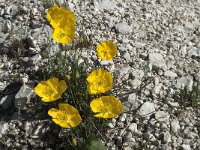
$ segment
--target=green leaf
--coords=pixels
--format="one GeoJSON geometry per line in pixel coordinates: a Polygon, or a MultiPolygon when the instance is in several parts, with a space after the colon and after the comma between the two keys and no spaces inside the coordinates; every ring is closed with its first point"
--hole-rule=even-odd
{"type": "Polygon", "coordinates": [[[93,139],[89,140],[87,144],[85,146],[84,150],[107,150],[107,149],[99,139],[93,139]]]}

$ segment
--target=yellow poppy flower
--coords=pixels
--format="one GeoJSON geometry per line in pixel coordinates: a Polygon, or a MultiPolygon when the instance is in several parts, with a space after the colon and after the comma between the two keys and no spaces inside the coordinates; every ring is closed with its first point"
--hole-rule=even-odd
{"type": "Polygon", "coordinates": [[[91,94],[97,94],[104,93],[112,89],[112,82],[113,82],[111,73],[110,73],[107,71],[103,69],[99,69],[95,70],[91,73],[88,75],[87,79],[86,79],[88,83],[87,85],[87,89],[90,95],[91,94]]]}
{"type": "Polygon", "coordinates": [[[123,106],[122,104],[116,97],[112,96],[103,96],[99,98],[97,98],[91,101],[90,106],[93,112],[98,114],[94,115],[95,117],[104,118],[113,118],[122,113],[123,111],[123,106]]]}
{"type": "Polygon", "coordinates": [[[54,7],[49,8],[47,12],[47,18],[49,22],[50,20],[50,24],[51,24],[53,28],[59,28],[66,25],[70,23],[70,24],[75,25],[76,19],[74,14],[68,9],[66,9],[62,7],[56,6],[52,6],[54,7]]]}
{"type": "Polygon", "coordinates": [[[59,106],[59,109],[51,108],[48,112],[48,114],[52,117],[52,121],[57,124],[64,128],[68,128],[75,127],[81,123],[82,121],[81,117],[77,109],[70,105],[66,103],[61,103],[57,106],[59,106]]]}
{"type": "Polygon", "coordinates": [[[59,81],[59,79],[55,77],[51,78],[46,81],[43,81],[36,86],[34,90],[35,92],[38,96],[42,97],[42,101],[47,102],[51,102],[59,99],[59,97],[60,99],[62,94],[67,88],[67,86],[65,81],[63,80],[59,81]]]}
{"type": "Polygon", "coordinates": [[[71,42],[72,42],[75,37],[75,26],[69,24],[65,26],[64,26],[61,28],[55,28],[52,35],[52,38],[56,41],[62,44],[67,44],[71,42]]]}
{"type": "Polygon", "coordinates": [[[113,42],[112,40],[108,40],[106,41],[105,41],[97,45],[96,50],[97,52],[97,56],[103,60],[112,60],[113,58],[117,53],[117,47],[113,42]]]}
{"type": "Polygon", "coordinates": [[[50,22],[50,23],[54,29],[52,37],[54,40],[62,44],[67,44],[74,40],[75,36],[75,27],[76,19],[74,14],[69,10],[62,7],[56,6],[54,6],[49,9],[48,8],[47,14],[47,18],[50,22]]]}

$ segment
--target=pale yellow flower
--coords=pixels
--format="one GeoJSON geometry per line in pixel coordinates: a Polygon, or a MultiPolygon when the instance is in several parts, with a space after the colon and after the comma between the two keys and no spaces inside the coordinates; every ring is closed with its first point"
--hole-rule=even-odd
{"type": "Polygon", "coordinates": [[[34,88],[35,93],[39,96],[43,98],[41,100],[45,102],[51,102],[59,99],[59,97],[60,99],[63,92],[64,94],[64,92],[67,88],[66,82],[63,80],[59,81],[59,79],[55,77],[51,78],[46,81],[43,81],[38,84],[35,88],[35,90],[34,88]]]}
{"type": "Polygon", "coordinates": [[[113,96],[104,96],[97,98],[91,101],[90,106],[93,112],[98,114],[94,115],[95,117],[104,118],[113,118],[117,116],[123,112],[123,106],[121,102],[116,98],[113,96]]]}
{"type": "Polygon", "coordinates": [[[113,42],[112,40],[108,40],[106,41],[105,41],[97,45],[96,50],[97,52],[97,56],[103,60],[112,60],[113,58],[117,53],[117,47],[113,42]]]}
{"type": "Polygon", "coordinates": [[[48,112],[48,114],[52,117],[52,121],[57,124],[64,128],[68,128],[75,127],[81,123],[82,121],[81,117],[77,109],[70,105],[66,103],[60,103],[59,105],[59,109],[51,108],[48,112]]]}
{"type": "Polygon", "coordinates": [[[110,73],[107,71],[103,69],[98,69],[96,70],[95,70],[91,73],[88,75],[87,79],[86,79],[88,83],[87,86],[87,87],[89,94],[97,94],[104,93],[112,89],[112,82],[113,82],[111,73],[110,73]]]}

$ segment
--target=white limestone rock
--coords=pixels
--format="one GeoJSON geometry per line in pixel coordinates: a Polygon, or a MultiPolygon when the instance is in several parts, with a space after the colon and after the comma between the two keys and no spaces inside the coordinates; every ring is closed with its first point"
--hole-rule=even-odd
{"type": "Polygon", "coordinates": [[[123,22],[124,23],[119,23],[115,25],[116,29],[119,33],[126,34],[132,33],[132,30],[131,25],[130,27],[127,23],[123,22]]]}
{"type": "Polygon", "coordinates": [[[155,107],[153,103],[149,102],[145,102],[141,107],[139,110],[139,115],[143,116],[150,115],[154,112],[155,112],[155,107]]]}
{"type": "Polygon", "coordinates": [[[180,88],[184,88],[186,85],[190,91],[191,90],[193,85],[193,79],[192,78],[187,76],[183,76],[183,77],[177,79],[177,82],[176,87],[180,89],[180,88]]]}
{"type": "Polygon", "coordinates": [[[180,126],[178,121],[177,120],[173,120],[171,123],[171,129],[173,133],[177,133],[180,129],[180,126]]]}
{"type": "Polygon", "coordinates": [[[153,53],[149,54],[149,61],[152,66],[153,67],[154,67],[165,70],[167,69],[166,63],[164,58],[162,54],[158,53],[153,53]]]}
{"type": "Polygon", "coordinates": [[[169,114],[167,112],[163,111],[157,111],[155,114],[156,121],[157,120],[161,122],[165,122],[168,118],[169,120],[169,114]]]}

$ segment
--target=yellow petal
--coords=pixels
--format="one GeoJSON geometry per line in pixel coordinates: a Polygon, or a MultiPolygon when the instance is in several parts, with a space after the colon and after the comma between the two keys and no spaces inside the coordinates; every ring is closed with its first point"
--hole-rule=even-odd
{"type": "Polygon", "coordinates": [[[45,91],[47,87],[44,82],[42,82],[38,84],[34,89],[34,91],[37,95],[41,97],[44,96],[44,91],[45,91]]]}
{"type": "Polygon", "coordinates": [[[80,124],[82,121],[81,117],[77,109],[70,105],[66,103],[60,103],[59,105],[59,109],[51,108],[48,112],[49,115],[53,117],[53,119],[52,120],[57,124],[61,126],[61,127],[68,128],[74,127],[80,124]]]}
{"type": "Polygon", "coordinates": [[[104,104],[103,102],[100,98],[98,99],[93,99],[95,100],[91,101],[90,106],[93,112],[95,113],[100,112],[102,106],[103,108],[104,104]]]}
{"type": "Polygon", "coordinates": [[[75,37],[75,27],[67,27],[67,26],[64,28],[55,28],[52,35],[52,38],[56,41],[62,44],[67,44],[73,41],[75,37]]]}
{"type": "Polygon", "coordinates": [[[105,41],[97,45],[96,52],[97,50],[97,56],[103,60],[112,60],[113,58],[117,53],[117,46],[112,42],[114,41],[108,40],[106,41],[105,41]]]}
{"type": "Polygon", "coordinates": [[[112,89],[112,75],[107,71],[103,69],[99,69],[95,70],[91,73],[88,75],[87,79],[86,79],[88,83],[87,88],[89,93],[91,94],[95,94],[104,93],[112,89]]]}
{"type": "Polygon", "coordinates": [[[93,116],[95,116],[95,117],[107,119],[114,118],[118,115],[111,113],[99,113],[93,116]]]}
{"type": "Polygon", "coordinates": [[[56,94],[56,95],[47,96],[43,96],[41,100],[45,102],[52,102],[57,100],[61,98],[61,95],[60,94],[56,94]]]}
{"type": "Polygon", "coordinates": [[[58,92],[63,93],[67,88],[66,82],[63,80],[62,79],[59,83],[59,86],[57,88],[58,92]]]}
{"type": "Polygon", "coordinates": [[[91,101],[90,105],[91,109],[94,113],[98,113],[94,116],[96,117],[107,118],[113,118],[122,113],[123,111],[123,106],[121,102],[116,98],[113,96],[101,96],[103,97],[97,98],[91,101]]]}
{"type": "Polygon", "coordinates": [[[63,111],[67,112],[67,114],[79,114],[78,110],[72,106],[66,103],[59,103],[59,109],[63,111]]]}
{"type": "Polygon", "coordinates": [[[71,126],[68,122],[59,120],[60,119],[52,119],[52,121],[64,128],[71,128],[71,126]]]}
{"type": "Polygon", "coordinates": [[[63,25],[63,23],[67,24],[69,21],[71,24],[75,24],[76,20],[75,15],[69,10],[62,7],[56,6],[52,6],[54,7],[49,8],[47,12],[47,18],[49,22],[50,20],[50,24],[51,24],[53,28],[58,28],[63,25]]]}
{"type": "Polygon", "coordinates": [[[61,98],[62,93],[66,90],[67,86],[64,80],[61,80],[59,83],[59,79],[55,77],[51,78],[46,81],[43,81],[36,86],[34,90],[37,95],[41,97],[42,97],[42,101],[47,102],[51,102],[59,99],[60,98],[61,98]]]}
{"type": "Polygon", "coordinates": [[[60,111],[58,109],[52,108],[48,111],[48,113],[49,115],[54,118],[57,118],[58,114],[59,116],[60,111]]]}
{"type": "Polygon", "coordinates": [[[69,123],[71,127],[75,127],[81,123],[82,121],[82,120],[79,114],[76,114],[72,115],[67,116],[69,117],[68,122],[69,123]]]}
{"type": "Polygon", "coordinates": [[[58,86],[59,80],[58,78],[54,77],[51,78],[46,81],[46,85],[47,83],[50,87],[51,88],[56,91],[58,86]]]}

